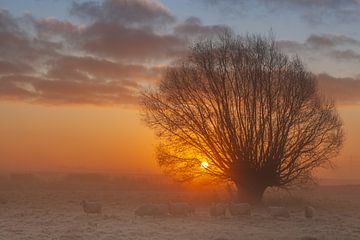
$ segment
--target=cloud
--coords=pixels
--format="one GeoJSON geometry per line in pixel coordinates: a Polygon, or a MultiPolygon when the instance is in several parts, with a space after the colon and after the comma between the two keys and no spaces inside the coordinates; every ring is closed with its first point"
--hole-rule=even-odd
{"type": "Polygon", "coordinates": [[[319,57],[328,59],[335,61],[341,60],[345,63],[358,62],[360,61],[360,40],[345,35],[325,34],[320,35],[314,34],[307,38],[305,42],[302,43],[294,41],[278,41],[278,46],[287,52],[291,53],[295,53],[307,59],[314,57],[319,57]]]}
{"type": "MultiPolygon", "coordinates": [[[[35,28],[39,36],[47,40],[61,38],[63,44],[71,48],[76,48],[76,51],[81,51],[85,54],[87,54],[127,61],[152,61],[172,57],[185,49],[186,42],[177,36],[170,33],[160,33],[152,28],[145,28],[121,23],[124,21],[113,21],[95,18],[93,22],[83,25],[76,25],[73,23],[53,18],[45,19],[34,19],[35,28]]],[[[99,7],[98,12],[107,11],[99,7]]],[[[135,15],[141,18],[141,15],[135,15]]],[[[84,4],[93,2],[85,2],[84,4]]]]}
{"type": "Polygon", "coordinates": [[[325,74],[319,74],[317,77],[320,89],[323,93],[325,95],[335,100],[339,104],[360,104],[360,79],[352,78],[338,78],[325,74]]]}
{"type": "Polygon", "coordinates": [[[32,65],[39,64],[45,59],[56,54],[62,47],[62,43],[44,41],[31,35],[31,31],[25,32],[23,24],[23,18],[14,18],[9,12],[0,9],[0,61],[9,66],[8,71],[17,69],[21,72],[20,68],[24,67],[24,70],[30,68],[30,61],[32,65]]]}
{"type": "Polygon", "coordinates": [[[77,34],[80,30],[80,28],[74,24],[68,21],[65,21],[57,19],[53,17],[49,17],[47,18],[38,19],[34,18],[33,17],[32,21],[37,32],[40,38],[50,39],[56,36],[70,37],[70,35],[75,34],[77,34]]]}
{"type": "Polygon", "coordinates": [[[34,70],[30,65],[23,63],[11,62],[0,60],[0,75],[9,74],[16,72],[21,74],[33,72],[34,70]]]}
{"type": "Polygon", "coordinates": [[[132,82],[122,81],[113,82],[109,83],[105,81],[67,80],[69,79],[53,80],[47,79],[42,77],[38,77],[14,74],[1,77],[0,80],[0,99],[4,100],[21,101],[38,104],[44,104],[59,105],[68,104],[72,105],[77,104],[107,105],[124,104],[136,104],[137,100],[134,94],[137,84],[132,82]]]}
{"type": "MultiPolygon", "coordinates": [[[[82,19],[86,19],[85,22],[61,20],[53,17],[43,18],[36,18],[30,14],[20,17],[14,17],[10,12],[0,9],[0,101],[22,101],[37,104],[88,104],[97,105],[136,104],[139,87],[159,80],[167,64],[186,52],[187,47],[194,38],[212,36],[228,29],[222,25],[204,25],[198,17],[191,17],[179,23],[166,8],[159,1],[141,0],[105,0],[100,2],[91,1],[74,3],[71,8],[72,14],[82,19]]],[[[360,44],[358,40],[347,36],[326,34],[310,36],[305,42],[279,41],[279,46],[288,52],[309,54],[316,54],[344,62],[358,62],[360,44]]]]}
{"type": "MultiPolygon", "coordinates": [[[[93,16],[92,20],[85,23],[77,23],[58,19],[53,17],[45,18],[37,18],[27,14],[19,18],[15,17],[8,11],[0,10],[0,86],[0,99],[8,101],[23,101],[38,104],[91,104],[95,105],[136,104],[139,85],[144,83],[158,81],[167,62],[171,60],[178,52],[184,52],[186,44],[185,40],[175,35],[170,31],[166,33],[157,31],[157,26],[163,24],[169,24],[175,20],[164,6],[156,1],[105,1],[96,6],[98,15],[93,16]],[[130,15],[124,15],[128,8],[130,15]]],[[[82,2],[86,5],[73,4],[73,12],[84,10],[81,14],[86,14],[89,9],[83,7],[90,6],[94,7],[95,2],[82,2]]]]}
{"type": "Polygon", "coordinates": [[[311,45],[315,47],[334,47],[342,45],[345,46],[355,46],[360,47],[360,41],[350,37],[343,35],[327,34],[319,35],[313,34],[308,38],[306,42],[311,45]]]}
{"type": "Polygon", "coordinates": [[[343,61],[355,61],[360,63],[360,53],[353,51],[355,50],[348,49],[346,50],[334,50],[330,52],[330,56],[334,57],[336,59],[343,61]]]}
{"type": "Polygon", "coordinates": [[[168,34],[158,34],[152,31],[134,28],[130,28],[114,23],[109,23],[97,22],[83,29],[78,36],[78,42],[81,48],[87,52],[98,54],[102,56],[116,58],[121,58],[129,60],[151,60],[169,57],[176,55],[177,53],[185,48],[185,43],[176,36],[168,34]]]}
{"type": "Polygon", "coordinates": [[[189,17],[189,18],[184,21],[184,22],[179,24],[175,26],[174,31],[175,35],[190,38],[207,37],[215,35],[225,31],[229,29],[227,26],[223,25],[203,25],[203,24],[199,18],[195,17],[189,17]]]}
{"type": "Polygon", "coordinates": [[[1,100],[22,101],[31,98],[33,95],[29,88],[29,92],[26,88],[26,86],[28,83],[34,79],[31,77],[27,77],[26,81],[13,81],[13,75],[8,75],[10,76],[2,76],[0,79],[0,98],[1,100]]]}
{"type": "Polygon", "coordinates": [[[105,0],[103,1],[91,1],[79,3],[74,2],[71,8],[70,12],[75,16],[89,20],[94,21],[108,22],[121,24],[127,26],[150,26],[167,24],[175,22],[175,18],[165,6],[158,1],[154,0],[105,0]]]}
{"type": "Polygon", "coordinates": [[[289,50],[293,49],[294,50],[305,50],[307,49],[320,51],[321,50],[332,49],[336,49],[337,47],[346,48],[360,48],[360,40],[345,35],[327,34],[312,34],[302,43],[295,41],[287,41],[289,40],[282,41],[278,41],[279,46],[285,49],[289,50]]]}
{"type": "Polygon", "coordinates": [[[155,81],[160,78],[163,67],[160,66],[156,67],[147,67],[143,65],[131,64],[126,64],[110,61],[109,60],[90,57],[64,56],[49,62],[48,63],[48,70],[46,77],[53,79],[62,80],[60,79],[77,80],[86,80],[99,79],[108,82],[119,82],[123,81],[135,84],[134,87],[136,86],[136,82],[143,81],[155,81]]]}
{"type": "Polygon", "coordinates": [[[301,18],[308,23],[312,24],[329,23],[333,21],[347,23],[359,20],[360,18],[360,2],[357,0],[285,0],[257,0],[253,1],[243,0],[202,0],[202,2],[223,8],[228,5],[227,10],[232,9],[238,11],[246,12],[253,8],[255,3],[257,10],[259,7],[263,8],[270,13],[273,13],[279,11],[290,11],[299,13],[301,18]]]}
{"type": "Polygon", "coordinates": [[[7,10],[1,9],[0,10],[0,32],[15,32],[19,31],[19,29],[16,23],[16,19],[11,16],[11,15],[7,10]]]}
{"type": "MultiPolygon", "coordinates": [[[[128,37],[127,41],[114,37],[121,43],[110,42],[110,34],[96,27],[97,22],[87,26],[82,26],[54,18],[38,19],[28,16],[27,25],[31,25],[30,29],[25,28],[23,18],[15,18],[9,12],[2,10],[0,14],[0,70],[0,99],[10,101],[22,101],[40,104],[92,104],[101,105],[124,104],[136,104],[136,94],[140,83],[146,81],[155,81],[159,78],[162,68],[156,64],[150,65],[144,63],[138,64],[125,63],[127,58],[141,57],[136,55],[134,50],[125,49],[131,47],[131,42],[137,40],[130,37],[158,36],[154,33],[144,34],[134,34],[137,30],[129,30],[133,35],[128,37]],[[104,55],[117,56],[109,52],[111,51],[120,54],[118,50],[109,48],[108,50],[101,48],[101,44],[109,44],[123,51],[118,61],[100,57],[104,55]],[[99,49],[92,49],[88,37],[97,38],[99,49]],[[100,41],[107,37],[109,41],[100,41]]],[[[146,48],[151,49],[154,40],[146,48]]],[[[144,46],[139,46],[140,50],[146,51],[144,46]]],[[[150,39],[145,37],[144,41],[150,39]]],[[[154,53],[150,51],[149,55],[154,53]]]]}

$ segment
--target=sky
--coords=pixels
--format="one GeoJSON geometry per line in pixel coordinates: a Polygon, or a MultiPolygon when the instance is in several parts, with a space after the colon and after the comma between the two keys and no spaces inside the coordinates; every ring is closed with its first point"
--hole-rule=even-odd
{"type": "Polygon", "coordinates": [[[357,178],[360,170],[360,156],[357,145],[360,141],[360,0],[354,0],[200,0],[38,0],[0,0],[0,171],[108,171],[131,172],[159,172],[154,155],[156,139],[152,132],[141,122],[138,104],[139,89],[158,82],[168,64],[185,54],[192,42],[200,37],[209,37],[229,27],[237,34],[253,33],[266,35],[271,32],[275,34],[279,48],[287,54],[299,56],[309,71],[313,72],[318,79],[320,89],[326,96],[334,99],[345,126],[346,139],[341,155],[334,161],[338,169],[321,171],[321,176],[335,178],[357,178]]]}

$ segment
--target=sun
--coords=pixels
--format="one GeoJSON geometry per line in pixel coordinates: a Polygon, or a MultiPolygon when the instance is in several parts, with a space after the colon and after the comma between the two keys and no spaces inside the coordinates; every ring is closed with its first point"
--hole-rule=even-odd
{"type": "Polygon", "coordinates": [[[202,162],[201,163],[201,167],[205,169],[208,168],[209,165],[208,162],[204,161],[202,162]]]}

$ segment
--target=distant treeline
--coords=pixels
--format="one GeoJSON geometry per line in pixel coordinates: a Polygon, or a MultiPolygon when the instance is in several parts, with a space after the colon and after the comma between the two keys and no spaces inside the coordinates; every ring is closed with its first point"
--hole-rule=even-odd
{"type": "Polygon", "coordinates": [[[112,189],[142,191],[146,190],[151,191],[177,191],[183,188],[182,184],[172,181],[170,178],[163,175],[129,174],[125,174],[111,175],[99,173],[74,173],[48,174],[26,173],[13,173],[11,174],[6,174],[0,175],[0,189],[17,189],[22,188],[26,189],[31,188],[58,189],[71,189],[78,190],[85,189],[83,190],[92,189],[112,189]]]}

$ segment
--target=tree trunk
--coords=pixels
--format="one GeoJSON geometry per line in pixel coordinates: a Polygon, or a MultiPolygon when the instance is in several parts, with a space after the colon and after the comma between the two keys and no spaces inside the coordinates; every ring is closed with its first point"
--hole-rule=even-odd
{"type": "Polygon", "coordinates": [[[264,193],[267,187],[263,184],[255,183],[256,184],[252,183],[243,184],[235,183],[237,188],[237,202],[247,203],[256,204],[260,202],[261,202],[264,193]]]}
{"type": "Polygon", "coordinates": [[[241,202],[255,204],[261,202],[264,193],[266,189],[269,185],[271,181],[270,180],[272,176],[270,175],[268,170],[263,171],[261,170],[255,170],[251,169],[248,165],[239,163],[232,168],[232,179],[236,186],[237,190],[237,197],[236,201],[241,202]]]}

